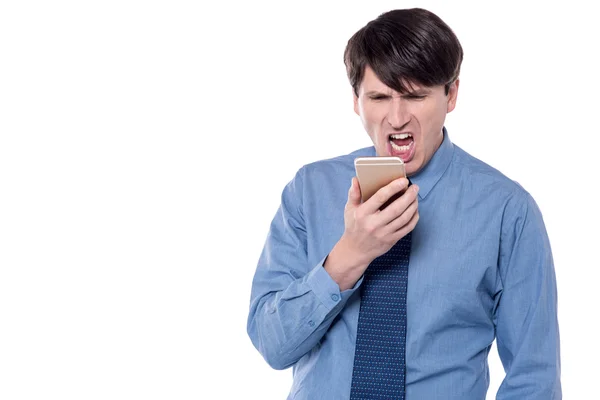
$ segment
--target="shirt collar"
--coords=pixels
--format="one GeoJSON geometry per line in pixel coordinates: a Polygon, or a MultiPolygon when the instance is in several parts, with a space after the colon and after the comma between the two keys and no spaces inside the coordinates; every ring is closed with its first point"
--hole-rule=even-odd
{"type": "Polygon", "coordinates": [[[440,179],[450,164],[454,151],[454,146],[450,140],[445,126],[443,129],[443,140],[440,146],[436,151],[430,161],[419,171],[410,177],[411,182],[417,184],[419,187],[419,199],[424,199],[440,179]]]}

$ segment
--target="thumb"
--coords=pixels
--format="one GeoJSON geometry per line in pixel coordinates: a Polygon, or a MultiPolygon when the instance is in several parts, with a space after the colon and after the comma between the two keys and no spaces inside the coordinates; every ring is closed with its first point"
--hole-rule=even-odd
{"type": "Polygon", "coordinates": [[[355,208],[353,207],[358,207],[361,203],[361,193],[357,178],[353,176],[351,186],[349,190],[348,197],[347,208],[350,207],[355,208]]]}

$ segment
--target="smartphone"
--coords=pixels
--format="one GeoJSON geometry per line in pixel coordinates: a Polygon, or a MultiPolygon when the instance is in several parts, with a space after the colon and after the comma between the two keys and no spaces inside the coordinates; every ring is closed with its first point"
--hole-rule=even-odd
{"type": "MultiPolygon", "coordinates": [[[[405,166],[401,158],[397,157],[359,157],[354,160],[356,174],[361,190],[362,202],[366,201],[382,187],[399,178],[406,177],[405,166]]],[[[389,200],[382,208],[382,209],[402,194],[398,193],[389,200]]]]}

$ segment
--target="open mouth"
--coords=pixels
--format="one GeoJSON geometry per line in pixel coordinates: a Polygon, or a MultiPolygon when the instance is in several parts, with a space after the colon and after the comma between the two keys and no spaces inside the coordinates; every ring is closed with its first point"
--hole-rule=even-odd
{"type": "Polygon", "coordinates": [[[392,148],[397,151],[402,152],[408,151],[410,147],[414,142],[411,133],[402,133],[400,134],[394,134],[389,136],[389,138],[392,148]]]}
{"type": "Polygon", "coordinates": [[[411,133],[399,133],[397,134],[393,134],[389,136],[390,150],[391,155],[400,157],[404,162],[408,162],[412,157],[414,153],[414,140],[411,133]]]}

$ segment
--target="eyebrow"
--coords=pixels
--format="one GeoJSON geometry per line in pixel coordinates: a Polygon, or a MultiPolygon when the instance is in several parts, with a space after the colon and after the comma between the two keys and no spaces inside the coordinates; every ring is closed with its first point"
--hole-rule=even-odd
{"type": "MultiPolygon", "coordinates": [[[[401,93],[401,96],[415,96],[426,95],[431,93],[431,90],[427,88],[419,88],[419,89],[412,91],[410,91],[405,93],[401,93]]],[[[385,92],[375,90],[371,90],[363,94],[370,97],[375,96],[379,96],[381,95],[386,96],[390,96],[390,94],[385,92]]]]}
{"type": "Polygon", "coordinates": [[[372,91],[365,92],[364,95],[369,96],[380,95],[389,96],[390,94],[382,92],[375,90],[370,90],[372,91]]]}

